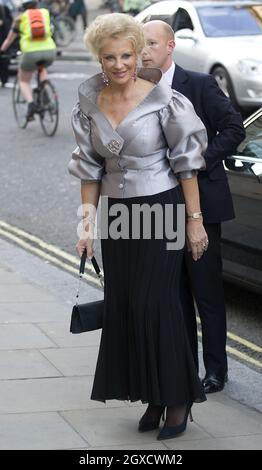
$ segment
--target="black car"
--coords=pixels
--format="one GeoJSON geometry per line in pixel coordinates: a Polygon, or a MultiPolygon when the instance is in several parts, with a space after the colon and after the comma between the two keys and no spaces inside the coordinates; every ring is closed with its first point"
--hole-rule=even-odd
{"type": "Polygon", "coordinates": [[[223,243],[222,247],[223,257],[224,273],[225,279],[238,284],[262,294],[262,108],[245,120],[244,124],[246,129],[246,138],[240,145],[237,150],[236,154],[230,157],[225,161],[225,165],[233,197],[236,214],[236,218],[232,221],[223,224],[223,243]]]}

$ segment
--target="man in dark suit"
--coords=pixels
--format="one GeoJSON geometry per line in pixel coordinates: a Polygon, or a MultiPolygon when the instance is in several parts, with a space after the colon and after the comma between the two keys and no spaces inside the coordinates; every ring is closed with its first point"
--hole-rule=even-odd
{"type": "MultiPolygon", "coordinates": [[[[181,284],[181,297],[185,311],[185,318],[195,361],[198,368],[197,337],[196,317],[193,296],[194,296],[201,321],[203,341],[203,358],[206,371],[203,383],[206,394],[222,390],[227,379],[226,330],[226,314],[223,288],[221,246],[221,222],[235,218],[232,200],[226,174],[223,165],[223,160],[233,153],[245,136],[241,115],[235,111],[230,101],[219,88],[215,79],[211,75],[192,72],[183,69],[173,62],[173,52],[175,45],[174,32],[168,24],[159,20],[149,21],[143,26],[146,39],[146,46],[142,53],[142,62],[144,67],[156,67],[161,69],[170,86],[185,95],[192,103],[196,112],[206,127],[208,138],[208,146],[205,156],[207,170],[199,172],[198,179],[202,214],[205,228],[209,238],[209,246],[203,257],[195,262],[187,252],[185,258],[183,277],[181,284]]],[[[195,214],[196,220],[200,214],[195,214]]]]}

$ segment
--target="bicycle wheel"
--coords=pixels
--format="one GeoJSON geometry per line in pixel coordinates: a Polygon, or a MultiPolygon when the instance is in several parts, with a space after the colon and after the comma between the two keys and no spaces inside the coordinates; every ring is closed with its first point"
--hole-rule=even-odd
{"type": "Polygon", "coordinates": [[[39,113],[41,125],[45,135],[49,136],[53,136],[57,129],[59,116],[58,101],[57,95],[54,87],[51,82],[47,80],[47,81],[40,83],[39,102],[39,113]]]}
{"type": "Polygon", "coordinates": [[[54,38],[55,42],[58,47],[64,47],[69,45],[73,40],[75,36],[75,24],[72,18],[66,16],[62,17],[63,16],[55,18],[54,23],[54,38]]]}
{"type": "Polygon", "coordinates": [[[28,122],[26,117],[28,104],[22,95],[19,84],[18,79],[16,79],[13,90],[12,100],[15,117],[17,123],[19,127],[23,129],[26,128],[28,122]]]}

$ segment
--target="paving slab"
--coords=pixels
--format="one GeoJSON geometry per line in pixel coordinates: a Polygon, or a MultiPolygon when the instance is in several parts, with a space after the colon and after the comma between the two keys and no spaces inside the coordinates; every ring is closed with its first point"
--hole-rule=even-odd
{"type": "MultiPolygon", "coordinates": [[[[94,401],[90,400],[93,378],[89,376],[83,376],[79,377],[69,377],[39,378],[24,380],[8,380],[0,382],[1,393],[0,408],[0,413],[20,413],[50,411],[77,410],[85,410],[91,408],[105,408],[104,403],[94,401]]],[[[111,407],[121,407],[125,406],[125,402],[112,400],[108,406],[111,407]]]]}
{"type": "Polygon", "coordinates": [[[69,329],[68,325],[70,316],[71,306],[64,305],[56,301],[54,302],[41,302],[37,301],[28,303],[28,302],[0,302],[0,324],[19,323],[29,323],[50,322],[67,321],[67,326],[69,329]]]}
{"type": "MultiPolygon", "coordinates": [[[[124,446],[130,444],[135,445],[148,444],[153,441],[157,442],[157,437],[158,431],[155,430],[150,432],[140,433],[137,430],[139,420],[144,412],[146,407],[127,407],[123,410],[122,408],[110,408],[86,410],[82,412],[78,411],[70,412],[63,412],[62,415],[66,417],[67,421],[71,423],[73,427],[92,447],[120,445],[124,446]]],[[[205,440],[211,436],[195,424],[194,424],[188,432],[181,436],[181,439],[190,439],[190,434],[192,439],[201,439],[205,440]]]]}
{"type": "Polygon", "coordinates": [[[120,446],[122,445],[114,446],[110,446],[102,447],[104,446],[92,447],[88,448],[88,451],[99,451],[106,450],[110,451],[119,450],[127,450],[132,451],[130,450],[139,451],[147,450],[157,451],[159,450],[164,451],[168,449],[165,445],[158,442],[152,442],[154,443],[146,444],[134,444],[126,445],[120,446]]]}
{"type": "Polygon", "coordinates": [[[0,285],[0,296],[1,302],[27,302],[29,305],[31,301],[43,302],[54,302],[57,298],[49,292],[45,291],[45,289],[40,289],[36,286],[32,285],[27,281],[27,283],[23,282],[16,284],[14,288],[12,284],[4,284],[0,285]]]}
{"type": "Polygon", "coordinates": [[[172,450],[237,450],[261,450],[262,435],[254,435],[252,436],[245,436],[225,438],[216,438],[203,440],[185,441],[181,441],[181,439],[176,439],[165,441],[167,447],[172,450]]]}
{"type": "Polygon", "coordinates": [[[22,379],[46,377],[55,377],[63,375],[42,353],[34,349],[32,350],[14,350],[0,351],[0,380],[18,379],[22,379]]]}
{"type": "Polygon", "coordinates": [[[0,350],[7,349],[21,349],[53,347],[56,345],[35,325],[28,323],[24,324],[2,324],[0,330],[0,350]]]}
{"type": "Polygon", "coordinates": [[[67,321],[63,322],[41,323],[37,326],[58,346],[62,348],[69,347],[69,348],[76,347],[95,346],[99,346],[101,334],[101,330],[95,330],[95,331],[78,334],[74,334],[70,333],[69,329],[70,325],[70,316],[67,321]]]}
{"type": "Polygon", "coordinates": [[[56,368],[60,370],[64,376],[76,376],[89,375],[93,376],[95,371],[96,364],[98,352],[96,345],[92,347],[72,348],[46,349],[42,349],[41,352],[54,366],[56,368]]]}
{"type": "Polygon", "coordinates": [[[200,406],[194,406],[194,414],[200,426],[206,430],[212,437],[224,437],[261,434],[262,436],[262,416],[254,410],[241,404],[238,402],[229,398],[223,391],[208,397],[208,401],[200,406]]]}
{"type": "Polygon", "coordinates": [[[9,415],[0,414],[0,449],[18,450],[67,449],[73,446],[75,448],[88,448],[88,444],[68,424],[59,414],[55,413],[33,413],[9,415]]]}

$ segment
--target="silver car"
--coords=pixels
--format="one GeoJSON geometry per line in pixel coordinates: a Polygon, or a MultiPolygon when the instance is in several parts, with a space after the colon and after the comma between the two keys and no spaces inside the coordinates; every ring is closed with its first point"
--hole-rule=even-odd
{"type": "Polygon", "coordinates": [[[158,19],[164,20],[171,25],[176,34],[176,46],[174,52],[174,58],[177,64],[184,68],[198,72],[210,73],[214,75],[225,94],[230,97],[233,103],[241,109],[262,107],[262,2],[256,1],[249,2],[243,1],[178,1],[174,0],[155,3],[137,15],[136,19],[142,22],[158,19]]]}

